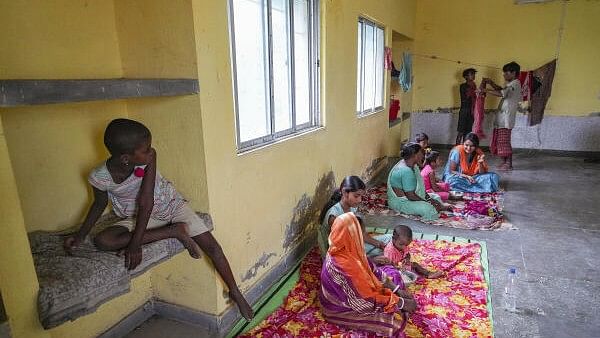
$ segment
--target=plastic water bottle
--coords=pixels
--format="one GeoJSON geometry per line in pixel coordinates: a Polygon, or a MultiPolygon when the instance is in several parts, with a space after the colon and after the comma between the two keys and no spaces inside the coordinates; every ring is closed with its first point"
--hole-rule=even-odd
{"type": "Polygon", "coordinates": [[[503,300],[503,305],[504,309],[510,312],[516,312],[516,291],[517,283],[516,268],[513,267],[508,270],[508,278],[507,283],[504,289],[503,300]]]}
{"type": "Polygon", "coordinates": [[[504,207],[504,198],[503,194],[499,194],[496,198],[496,202],[497,210],[500,212],[502,212],[504,207]]]}

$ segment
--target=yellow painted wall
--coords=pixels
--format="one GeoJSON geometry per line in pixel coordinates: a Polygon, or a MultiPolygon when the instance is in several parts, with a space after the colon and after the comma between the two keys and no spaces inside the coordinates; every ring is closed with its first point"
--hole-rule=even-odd
{"type": "Polygon", "coordinates": [[[114,7],[112,1],[60,0],[47,1],[43,0],[12,0],[2,2],[0,13],[0,21],[2,25],[0,32],[0,79],[56,79],[120,77],[121,67],[114,18],[114,7]]]}
{"type": "MultiPolygon", "coordinates": [[[[448,1],[423,0],[417,2],[417,17],[415,36],[417,54],[498,67],[513,60],[517,61],[524,70],[536,68],[553,59],[556,54],[563,2],[557,1],[541,4],[517,5],[511,0],[495,0],[473,1],[464,0],[448,1]]],[[[547,113],[558,115],[586,115],[591,112],[600,110],[600,44],[595,43],[600,27],[597,22],[600,12],[600,1],[567,1],[563,36],[560,49],[559,67],[555,78],[553,94],[549,102],[547,113]]],[[[470,65],[458,64],[438,59],[433,59],[414,56],[415,87],[413,109],[418,110],[459,106],[458,85],[463,81],[460,72],[470,65]]],[[[475,66],[479,70],[478,77],[487,76],[495,78],[501,84],[501,70],[475,66]]],[[[489,100],[489,107],[495,106],[497,100],[489,100]]]]}
{"type": "MultiPolygon", "coordinates": [[[[19,191],[27,231],[60,229],[78,222],[82,217],[89,203],[89,189],[85,179],[90,169],[106,157],[101,138],[103,127],[113,118],[127,115],[126,106],[123,102],[85,103],[63,105],[50,105],[0,109],[19,191]]],[[[0,12],[0,20],[3,24],[0,34],[0,79],[28,79],[110,78],[122,76],[121,64],[115,23],[113,1],[64,0],[56,1],[31,1],[17,0],[4,3],[0,12]]]]}
{"type": "Polygon", "coordinates": [[[195,78],[197,74],[194,35],[190,0],[178,1],[156,0],[147,1],[141,0],[129,0],[127,1],[115,1],[115,17],[124,76],[134,78],[195,78]]]}
{"type": "Polygon", "coordinates": [[[560,54],[558,68],[553,89],[553,94],[549,102],[551,113],[559,115],[586,115],[592,112],[600,112],[600,44],[597,39],[600,35],[600,1],[579,1],[567,1],[563,38],[560,48],[560,54]]]}
{"type": "MultiPolygon", "coordinates": [[[[269,269],[286,253],[282,247],[286,228],[293,216],[293,209],[304,194],[312,195],[320,177],[332,169],[338,181],[345,175],[362,173],[372,159],[386,155],[388,122],[387,110],[358,120],[355,114],[356,76],[356,26],[359,15],[365,15],[385,25],[388,30],[386,40],[390,40],[391,28],[408,36],[412,36],[414,1],[322,1],[322,91],[325,128],[305,135],[241,155],[236,154],[235,129],[226,1],[194,1],[193,5],[201,98],[210,210],[216,225],[215,235],[222,245],[229,258],[235,275],[238,279],[265,254],[273,253],[277,256],[270,259],[269,269]]],[[[245,289],[256,282],[268,269],[260,268],[256,277],[241,283],[245,289]]],[[[219,311],[225,308],[224,300],[219,296],[219,311]]]]}
{"type": "Polygon", "coordinates": [[[1,120],[0,121],[0,195],[2,199],[0,206],[0,218],[2,222],[0,229],[0,289],[11,329],[13,338],[48,337],[47,333],[43,331],[37,317],[37,296],[38,284],[21,209],[15,180],[1,120]]]}

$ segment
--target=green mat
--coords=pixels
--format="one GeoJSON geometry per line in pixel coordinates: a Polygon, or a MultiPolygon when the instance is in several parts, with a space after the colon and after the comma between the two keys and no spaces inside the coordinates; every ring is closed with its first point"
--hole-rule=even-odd
{"type": "MultiPolygon", "coordinates": [[[[253,320],[249,322],[242,320],[238,321],[226,337],[235,337],[252,329],[280,306],[282,305],[285,298],[297,282],[299,278],[300,261],[295,267],[272,286],[256,303],[253,307],[255,311],[255,316],[253,320]]],[[[434,240],[443,240],[451,242],[464,243],[478,243],[481,247],[481,262],[484,272],[485,279],[488,286],[487,299],[487,307],[492,330],[492,335],[494,335],[494,329],[491,296],[491,288],[487,247],[486,242],[482,241],[473,240],[461,237],[419,233],[414,231],[413,238],[417,239],[434,240]]],[[[392,232],[392,229],[384,228],[367,228],[369,232],[381,234],[387,234],[392,232]]]]}
{"type": "Polygon", "coordinates": [[[237,336],[250,330],[260,323],[280,306],[282,305],[284,300],[295,285],[298,282],[300,274],[300,261],[293,269],[277,281],[272,287],[268,289],[262,297],[254,304],[253,308],[255,312],[255,316],[252,321],[248,322],[243,319],[239,320],[236,324],[226,336],[228,338],[237,336]]]}

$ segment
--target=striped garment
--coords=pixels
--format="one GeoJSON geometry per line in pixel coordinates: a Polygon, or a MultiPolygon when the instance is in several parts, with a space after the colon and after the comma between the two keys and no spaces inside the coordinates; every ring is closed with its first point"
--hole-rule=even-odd
{"type": "Polygon", "coordinates": [[[512,129],[504,128],[495,128],[493,131],[493,135],[490,147],[492,154],[502,157],[507,157],[512,155],[512,151],[511,138],[512,129]]]}
{"type": "MultiPolygon", "coordinates": [[[[133,173],[124,181],[118,184],[114,182],[110,173],[107,168],[105,163],[103,163],[91,171],[87,181],[94,187],[102,191],[106,191],[112,206],[113,211],[118,217],[125,218],[130,218],[135,216],[137,212],[137,198],[142,182],[142,177],[138,177],[133,173]]],[[[184,205],[186,201],[176,190],[171,182],[165,179],[157,170],[156,175],[154,194],[154,207],[151,215],[152,219],[170,221],[178,208],[184,205]]],[[[140,167],[145,169],[145,166],[140,167]]]]}

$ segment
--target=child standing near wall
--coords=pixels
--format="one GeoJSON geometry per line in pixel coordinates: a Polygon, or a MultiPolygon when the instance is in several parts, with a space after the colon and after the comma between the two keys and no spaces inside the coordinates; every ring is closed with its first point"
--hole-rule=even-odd
{"type": "Polygon", "coordinates": [[[464,140],[464,136],[472,131],[474,120],[473,110],[476,97],[476,91],[475,76],[477,71],[473,68],[468,68],[463,71],[462,75],[465,80],[465,82],[461,84],[459,88],[461,104],[459,112],[456,143],[455,145],[462,144],[464,140]]]}
{"type": "Polygon", "coordinates": [[[94,193],[94,201],[79,232],[65,239],[64,246],[67,252],[82,243],[103,212],[110,200],[114,212],[121,220],[97,234],[94,240],[98,249],[108,251],[123,250],[127,269],[134,270],[142,260],[142,245],[164,239],[175,238],[181,242],[193,258],[200,258],[202,250],[208,255],[229,289],[229,296],[236,302],[243,317],[249,320],[254,316],[253,311],[237,286],[229,264],[219,244],[210,232],[212,228],[204,222],[190,207],[174,186],[159,173],[156,167],[156,151],[151,146],[152,137],[150,131],[141,123],[126,119],[117,119],[110,122],[105,131],[104,144],[112,156],[92,171],[88,179],[94,193]]]}
{"type": "Polygon", "coordinates": [[[491,152],[495,155],[502,157],[503,161],[499,169],[504,170],[513,170],[511,136],[516,120],[516,113],[519,107],[519,103],[522,99],[522,94],[521,85],[518,76],[520,72],[520,65],[513,61],[503,66],[503,75],[506,82],[506,87],[499,86],[490,79],[485,79],[493,88],[494,90],[486,89],[486,92],[496,96],[502,97],[496,114],[492,139],[490,146],[491,152]]]}

